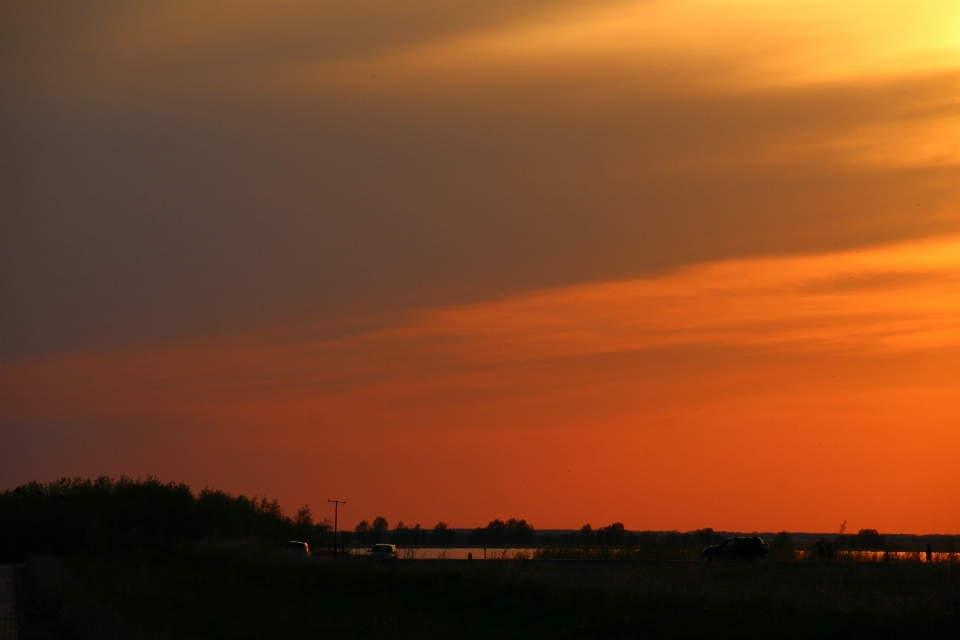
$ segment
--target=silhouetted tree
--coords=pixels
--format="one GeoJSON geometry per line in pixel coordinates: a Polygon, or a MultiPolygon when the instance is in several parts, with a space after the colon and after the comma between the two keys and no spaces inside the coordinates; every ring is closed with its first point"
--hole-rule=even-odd
{"type": "Polygon", "coordinates": [[[585,548],[593,546],[594,542],[594,534],[592,526],[590,524],[586,524],[579,530],[579,537],[581,546],[585,548]]]}
{"type": "Polygon", "coordinates": [[[689,534],[692,540],[693,546],[695,548],[701,548],[721,542],[723,537],[718,534],[711,528],[704,528],[693,531],[689,534]]]}
{"type": "Polygon", "coordinates": [[[411,539],[413,544],[419,546],[423,546],[426,542],[426,533],[418,522],[411,530],[411,539]]]}
{"type": "Polygon", "coordinates": [[[617,522],[601,528],[597,532],[601,545],[609,547],[618,547],[622,545],[626,536],[625,528],[622,523],[617,522]]]}
{"type": "Polygon", "coordinates": [[[363,520],[355,527],[354,536],[363,546],[369,544],[371,539],[371,531],[369,523],[365,520],[363,520]]]}
{"type": "Polygon", "coordinates": [[[409,528],[401,521],[399,521],[393,530],[391,538],[392,542],[397,545],[405,546],[410,544],[411,532],[409,528]]]}
{"type": "Polygon", "coordinates": [[[534,528],[527,523],[525,519],[511,519],[506,522],[506,529],[509,543],[519,546],[528,545],[532,545],[534,541],[534,528]]]}
{"type": "Polygon", "coordinates": [[[414,546],[421,545],[426,543],[426,534],[419,524],[412,527],[408,527],[401,520],[394,529],[391,538],[394,544],[404,546],[414,546]]]}
{"type": "Polygon", "coordinates": [[[373,520],[371,527],[371,542],[377,543],[381,543],[386,541],[388,535],[389,529],[388,521],[380,515],[373,520]]]}
{"type": "Polygon", "coordinates": [[[294,524],[299,527],[301,526],[310,527],[313,523],[311,511],[309,505],[303,505],[296,513],[294,520],[294,524]]]}
{"type": "Polygon", "coordinates": [[[297,539],[305,540],[311,537],[314,531],[312,516],[309,505],[303,505],[297,512],[293,520],[294,526],[294,534],[297,539]]]}
{"type": "Polygon", "coordinates": [[[431,543],[437,546],[449,546],[455,544],[456,540],[455,532],[444,522],[440,521],[433,529],[431,533],[431,543]]]}
{"type": "Polygon", "coordinates": [[[505,532],[505,525],[500,519],[495,519],[489,523],[486,527],[477,528],[472,531],[467,540],[472,544],[483,546],[497,546],[505,544],[506,535],[505,532]]]}

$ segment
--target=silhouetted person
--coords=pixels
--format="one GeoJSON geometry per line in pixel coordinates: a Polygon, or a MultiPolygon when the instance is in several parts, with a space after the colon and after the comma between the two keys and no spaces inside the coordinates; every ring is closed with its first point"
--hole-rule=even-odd
{"type": "Polygon", "coordinates": [[[817,549],[818,557],[822,559],[825,555],[825,542],[822,537],[817,543],[817,549]]]}
{"type": "Polygon", "coordinates": [[[932,545],[928,543],[925,553],[926,557],[926,562],[931,564],[932,560],[932,553],[933,555],[932,545]]]}
{"type": "Polygon", "coordinates": [[[889,551],[885,551],[883,555],[883,561],[888,563],[891,559],[890,553],[889,551]]]}
{"type": "Polygon", "coordinates": [[[473,559],[472,552],[468,552],[468,556],[467,557],[468,561],[471,561],[473,559]]]}

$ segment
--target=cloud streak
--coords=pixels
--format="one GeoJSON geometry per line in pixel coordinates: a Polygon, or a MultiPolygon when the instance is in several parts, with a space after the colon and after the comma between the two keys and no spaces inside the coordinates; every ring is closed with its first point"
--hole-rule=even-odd
{"type": "Polygon", "coordinates": [[[196,6],[186,3],[103,4],[79,13],[31,4],[6,6],[0,162],[4,178],[0,294],[13,303],[0,318],[0,358],[231,330],[321,312],[331,321],[357,313],[493,299],[546,287],[632,278],[678,266],[739,257],[831,251],[957,233],[958,77],[953,9],[947,5],[882,3],[866,18],[855,3],[838,8],[818,3],[456,3],[252,3],[196,6]]]}

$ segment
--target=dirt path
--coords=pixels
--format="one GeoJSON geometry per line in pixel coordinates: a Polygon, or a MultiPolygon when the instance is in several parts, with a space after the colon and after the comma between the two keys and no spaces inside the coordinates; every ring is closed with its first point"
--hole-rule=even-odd
{"type": "Polygon", "coordinates": [[[18,620],[17,619],[13,586],[13,565],[0,565],[0,640],[17,640],[19,636],[18,620]]]}

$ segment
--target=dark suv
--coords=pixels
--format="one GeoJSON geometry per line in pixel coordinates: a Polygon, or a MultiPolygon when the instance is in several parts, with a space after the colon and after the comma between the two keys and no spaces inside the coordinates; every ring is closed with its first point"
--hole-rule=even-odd
{"type": "Polygon", "coordinates": [[[755,537],[741,537],[729,538],[719,545],[709,546],[704,548],[701,555],[709,560],[728,559],[741,559],[748,560],[765,558],[770,546],[760,538],[755,537]]]}

